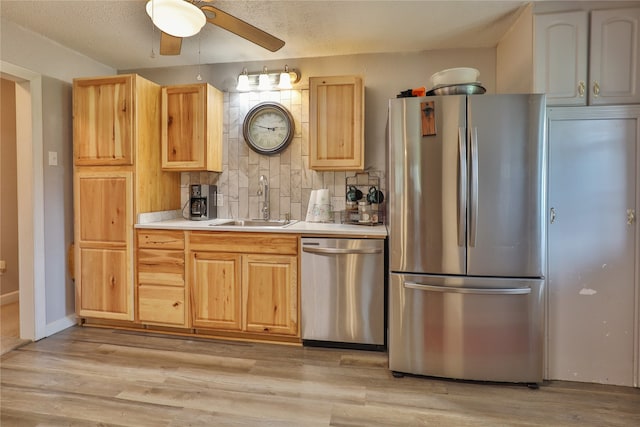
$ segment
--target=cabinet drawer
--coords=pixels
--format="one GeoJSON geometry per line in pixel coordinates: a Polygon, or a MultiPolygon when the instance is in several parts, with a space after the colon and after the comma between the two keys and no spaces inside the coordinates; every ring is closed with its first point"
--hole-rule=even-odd
{"type": "Polygon", "coordinates": [[[138,249],[138,284],[145,285],[184,286],[184,252],[180,251],[167,251],[148,249],[138,249]]]}
{"type": "Polygon", "coordinates": [[[137,262],[138,270],[138,284],[144,285],[184,286],[185,266],[183,251],[152,250],[148,249],[139,249],[137,262]]]}
{"type": "Polygon", "coordinates": [[[189,240],[190,249],[194,251],[211,251],[231,253],[247,253],[276,254],[297,255],[298,251],[298,236],[289,234],[279,233],[252,233],[230,232],[199,232],[195,231],[190,233],[189,240]]]}
{"type": "Polygon", "coordinates": [[[143,248],[168,249],[184,249],[184,231],[166,230],[138,230],[137,234],[138,238],[138,247],[143,248]]]}
{"type": "Polygon", "coordinates": [[[183,288],[149,285],[143,285],[138,288],[139,319],[143,323],[155,323],[182,326],[186,326],[185,309],[185,290],[183,288]]]}

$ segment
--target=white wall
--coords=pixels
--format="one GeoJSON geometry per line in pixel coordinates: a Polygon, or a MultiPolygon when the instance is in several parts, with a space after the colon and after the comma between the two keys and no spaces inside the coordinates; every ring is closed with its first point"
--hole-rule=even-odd
{"type": "Polygon", "coordinates": [[[74,285],[67,268],[67,251],[73,239],[73,157],[72,134],[72,87],[70,83],[46,77],[43,80],[43,157],[44,197],[45,215],[44,219],[45,239],[45,275],[47,283],[46,294],[46,320],[50,323],[67,316],[74,314],[74,285]],[[48,156],[49,152],[57,154],[57,165],[49,165],[48,156]]]}
{"type": "Polygon", "coordinates": [[[109,75],[117,73],[115,69],[87,57],[15,24],[2,18],[0,24],[0,60],[28,69],[37,73],[64,81],[71,82],[73,78],[77,77],[99,75],[109,75]]]}

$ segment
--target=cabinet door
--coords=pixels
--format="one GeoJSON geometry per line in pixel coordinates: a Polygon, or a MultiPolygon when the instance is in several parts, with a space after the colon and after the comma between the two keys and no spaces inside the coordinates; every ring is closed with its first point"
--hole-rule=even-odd
{"type": "Polygon", "coordinates": [[[223,99],[220,91],[207,84],[167,86],[162,89],[162,168],[166,170],[183,171],[222,171],[222,141],[223,99]]]}
{"type": "Polygon", "coordinates": [[[129,75],[117,76],[93,79],[75,79],[73,86],[73,118],[74,160],[76,165],[130,165],[133,161],[132,151],[133,141],[134,104],[133,85],[133,77],[129,75]]]}
{"type": "Polygon", "coordinates": [[[586,90],[587,79],[588,29],[588,17],[585,11],[535,15],[534,32],[534,92],[547,94],[547,105],[586,105],[587,101],[586,90]]]}
{"type": "Polygon", "coordinates": [[[590,67],[590,84],[589,99],[591,105],[604,104],[619,104],[640,103],[640,71],[638,67],[640,63],[640,8],[632,9],[602,10],[592,11],[591,18],[590,67]]]}
{"type": "Polygon", "coordinates": [[[206,252],[192,252],[191,261],[192,274],[190,279],[191,287],[193,314],[193,326],[198,327],[231,330],[242,330],[242,309],[240,276],[241,272],[241,255],[237,254],[206,252]]]}
{"type": "Polygon", "coordinates": [[[341,77],[313,77],[309,79],[310,89],[310,114],[309,118],[310,134],[310,147],[309,168],[317,170],[364,170],[364,91],[362,79],[354,76],[343,76],[341,77]]]}
{"type": "Polygon", "coordinates": [[[133,320],[133,291],[131,246],[133,230],[132,197],[132,172],[92,172],[76,171],[75,182],[75,204],[74,208],[76,245],[76,312],[81,316],[112,319],[133,320]]]}
{"type": "Polygon", "coordinates": [[[591,116],[569,120],[549,120],[549,206],[550,210],[549,239],[549,341],[548,345],[549,379],[604,383],[631,386],[634,380],[634,337],[639,333],[633,310],[638,303],[635,274],[637,226],[631,215],[636,209],[636,170],[639,118],[606,118],[606,112],[593,110],[591,116]]]}
{"type": "Polygon", "coordinates": [[[246,255],[243,265],[243,285],[246,310],[246,330],[250,332],[263,332],[291,335],[298,335],[298,306],[297,283],[297,257],[273,255],[246,255]]]}

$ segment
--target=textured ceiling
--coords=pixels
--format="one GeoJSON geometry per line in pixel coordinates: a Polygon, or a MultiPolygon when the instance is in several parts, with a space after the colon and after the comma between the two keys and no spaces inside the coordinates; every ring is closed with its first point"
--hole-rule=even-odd
{"type": "Polygon", "coordinates": [[[380,1],[376,0],[342,1],[289,0],[285,1],[258,0],[248,1],[211,1],[213,5],[250,23],[284,40],[286,45],[277,52],[272,53],[211,24],[206,24],[200,34],[184,40],[181,55],[172,57],[158,55],[159,37],[146,13],[144,0],[82,0],[62,1],[0,0],[0,13],[1,17],[118,70],[184,65],[273,60],[289,58],[316,57],[362,53],[413,52],[435,49],[493,47],[515,19],[519,9],[527,2],[517,1],[380,1]]]}

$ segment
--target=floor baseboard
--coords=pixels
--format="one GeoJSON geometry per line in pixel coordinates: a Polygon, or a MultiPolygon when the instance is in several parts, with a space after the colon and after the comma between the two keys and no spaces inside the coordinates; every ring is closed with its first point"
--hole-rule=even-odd
{"type": "Polygon", "coordinates": [[[15,291],[0,295],[0,305],[3,305],[13,303],[19,301],[19,291],[15,290],[17,291],[15,291]]]}

